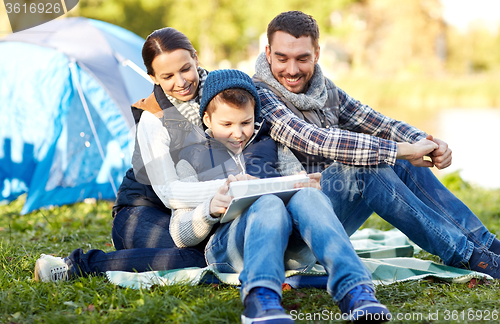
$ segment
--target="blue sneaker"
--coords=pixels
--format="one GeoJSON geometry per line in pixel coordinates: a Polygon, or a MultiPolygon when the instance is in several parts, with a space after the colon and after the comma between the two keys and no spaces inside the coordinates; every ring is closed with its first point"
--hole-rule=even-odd
{"type": "Polygon", "coordinates": [[[495,279],[500,279],[500,256],[486,249],[481,249],[475,247],[471,256],[468,263],[459,267],[462,268],[479,272],[484,273],[489,275],[495,279]]]}
{"type": "Polygon", "coordinates": [[[349,291],[345,297],[339,302],[339,307],[342,313],[348,315],[349,320],[353,322],[360,322],[381,323],[389,321],[392,316],[389,310],[375,298],[375,293],[373,288],[367,285],[359,285],[349,291]]]}
{"type": "Polygon", "coordinates": [[[241,316],[242,324],[293,324],[294,322],[290,316],[284,310],[280,303],[280,296],[272,290],[264,287],[254,287],[250,292],[244,301],[245,310],[241,316]]]}

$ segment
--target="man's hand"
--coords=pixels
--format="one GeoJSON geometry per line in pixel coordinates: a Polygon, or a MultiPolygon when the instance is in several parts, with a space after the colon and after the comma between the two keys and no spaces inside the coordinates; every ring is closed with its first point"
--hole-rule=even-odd
{"type": "Polygon", "coordinates": [[[450,166],[452,162],[452,152],[447,143],[439,139],[435,138],[431,135],[427,135],[427,139],[432,141],[438,145],[438,148],[431,153],[429,155],[432,161],[437,168],[441,170],[450,166]]]}
{"type": "Polygon", "coordinates": [[[428,155],[435,150],[438,149],[438,145],[433,141],[426,138],[419,141],[413,144],[407,143],[397,143],[397,159],[404,159],[409,161],[412,165],[420,167],[430,167],[434,166],[434,162],[424,160],[424,156],[428,155]]]}
{"type": "MultiPolygon", "coordinates": [[[[321,173],[317,172],[315,173],[307,174],[307,175],[310,179],[310,181],[306,183],[297,183],[295,184],[295,188],[307,187],[311,187],[316,188],[319,190],[321,190],[320,179],[321,181],[321,173]]],[[[306,174],[306,172],[305,171],[301,171],[300,174],[306,174]]]]}

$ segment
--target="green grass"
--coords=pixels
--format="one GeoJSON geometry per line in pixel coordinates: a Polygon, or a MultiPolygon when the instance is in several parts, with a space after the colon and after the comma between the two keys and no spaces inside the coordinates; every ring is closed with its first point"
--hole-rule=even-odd
{"type": "MultiPolygon", "coordinates": [[[[136,290],[121,288],[111,284],[101,277],[80,278],[69,282],[49,283],[37,283],[32,280],[34,264],[41,252],[64,256],[70,253],[74,248],[113,250],[110,237],[112,219],[110,214],[111,204],[103,201],[79,204],[35,212],[24,216],[19,215],[23,202],[21,198],[8,205],[0,206],[0,323],[237,323],[243,308],[239,299],[239,290],[233,287],[214,285],[153,287],[149,290],[136,290]]],[[[469,284],[452,284],[434,281],[420,281],[394,284],[377,288],[377,296],[396,315],[402,318],[394,323],[487,323],[498,322],[499,315],[500,283],[493,281],[469,288],[469,284]],[[487,316],[489,311],[491,321],[479,320],[479,316],[487,316]]],[[[325,291],[316,288],[284,291],[283,303],[288,310],[303,319],[296,323],[345,323],[334,319],[340,315],[337,307],[325,291]]],[[[500,233],[500,190],[485,190],[472,187],[462,181],[456,173],[446,177],[443,182],[463,200],[494,233],[500,233]]],[[[390,225],[374,214],[364,226],[390,230],[390,225]]],[[[438,261],[437,257],[422,252],[420,257],[438,261]]]]}

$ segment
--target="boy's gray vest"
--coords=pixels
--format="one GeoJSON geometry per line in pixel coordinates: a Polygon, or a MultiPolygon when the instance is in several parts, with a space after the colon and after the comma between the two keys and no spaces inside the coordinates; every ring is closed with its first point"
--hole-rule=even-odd
{"type": "MultiPolygon", "coordinates": [[[[132,163],[133,167],[128,170],[118,191],[117,198],[113,209],[115,214],[120,207],[127,206],[147,206],[159,208],[165,212],[170,213],[170,209],[166,208],[154,191],[150,183],[156,179],[150,179],[147,175],[143,160],[140,153],[140,149],[136,138],[134,151],[132,157],[132,163]]],[[[180,151],[185,147],[195,143],[197,141],[205,141],[204,131],[187,120],[167,98],[160,86],[155,85],[154,90],[154,95],[158,104],[162,110],[163,115],[160,119],[163,125],[168,131],[170,138],[170,143],[169,150],[174,163],[178,163],[180,151]]],[[[132,112],[137,125],[144,110],[132,107],[132,112]]]]}
{"type": "MultiPolygon", "coordinates": [[[[339,100],[337,88],[333,82],[326,78],[325,77],[325,82],[327,89],[327,99],[323,108],[319,109],[300,110],[296,107],[277,90],[255,76],[253,78],[254,84],[258,87],[270,90],[278,96],[279,98],[295,115],[309,123],[313,124],[321,128],[338,128],[339,122],[339,100]]],[[[332,159],[317,155],[312,155],[292,149],[291,150],[304,167],[307,173],[321,172],[333,162],[332,159]]]]}

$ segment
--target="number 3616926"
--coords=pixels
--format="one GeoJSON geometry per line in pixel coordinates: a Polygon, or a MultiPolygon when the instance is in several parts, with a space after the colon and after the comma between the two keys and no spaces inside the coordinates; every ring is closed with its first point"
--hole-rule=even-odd
{"type": "Polygon", "coordinates": [[[28,14],[29,13],[33,14],[38,13],[42,14],[43,13],[60,13],[62,9],[60,3],[54,3],[56,4],[48,3],[33,3],[29,4],[23,3],[25,4],[15,3],[6,3],[6,9],[8,14],[13,13],[17,14],[22,13],[28,14]]]}

